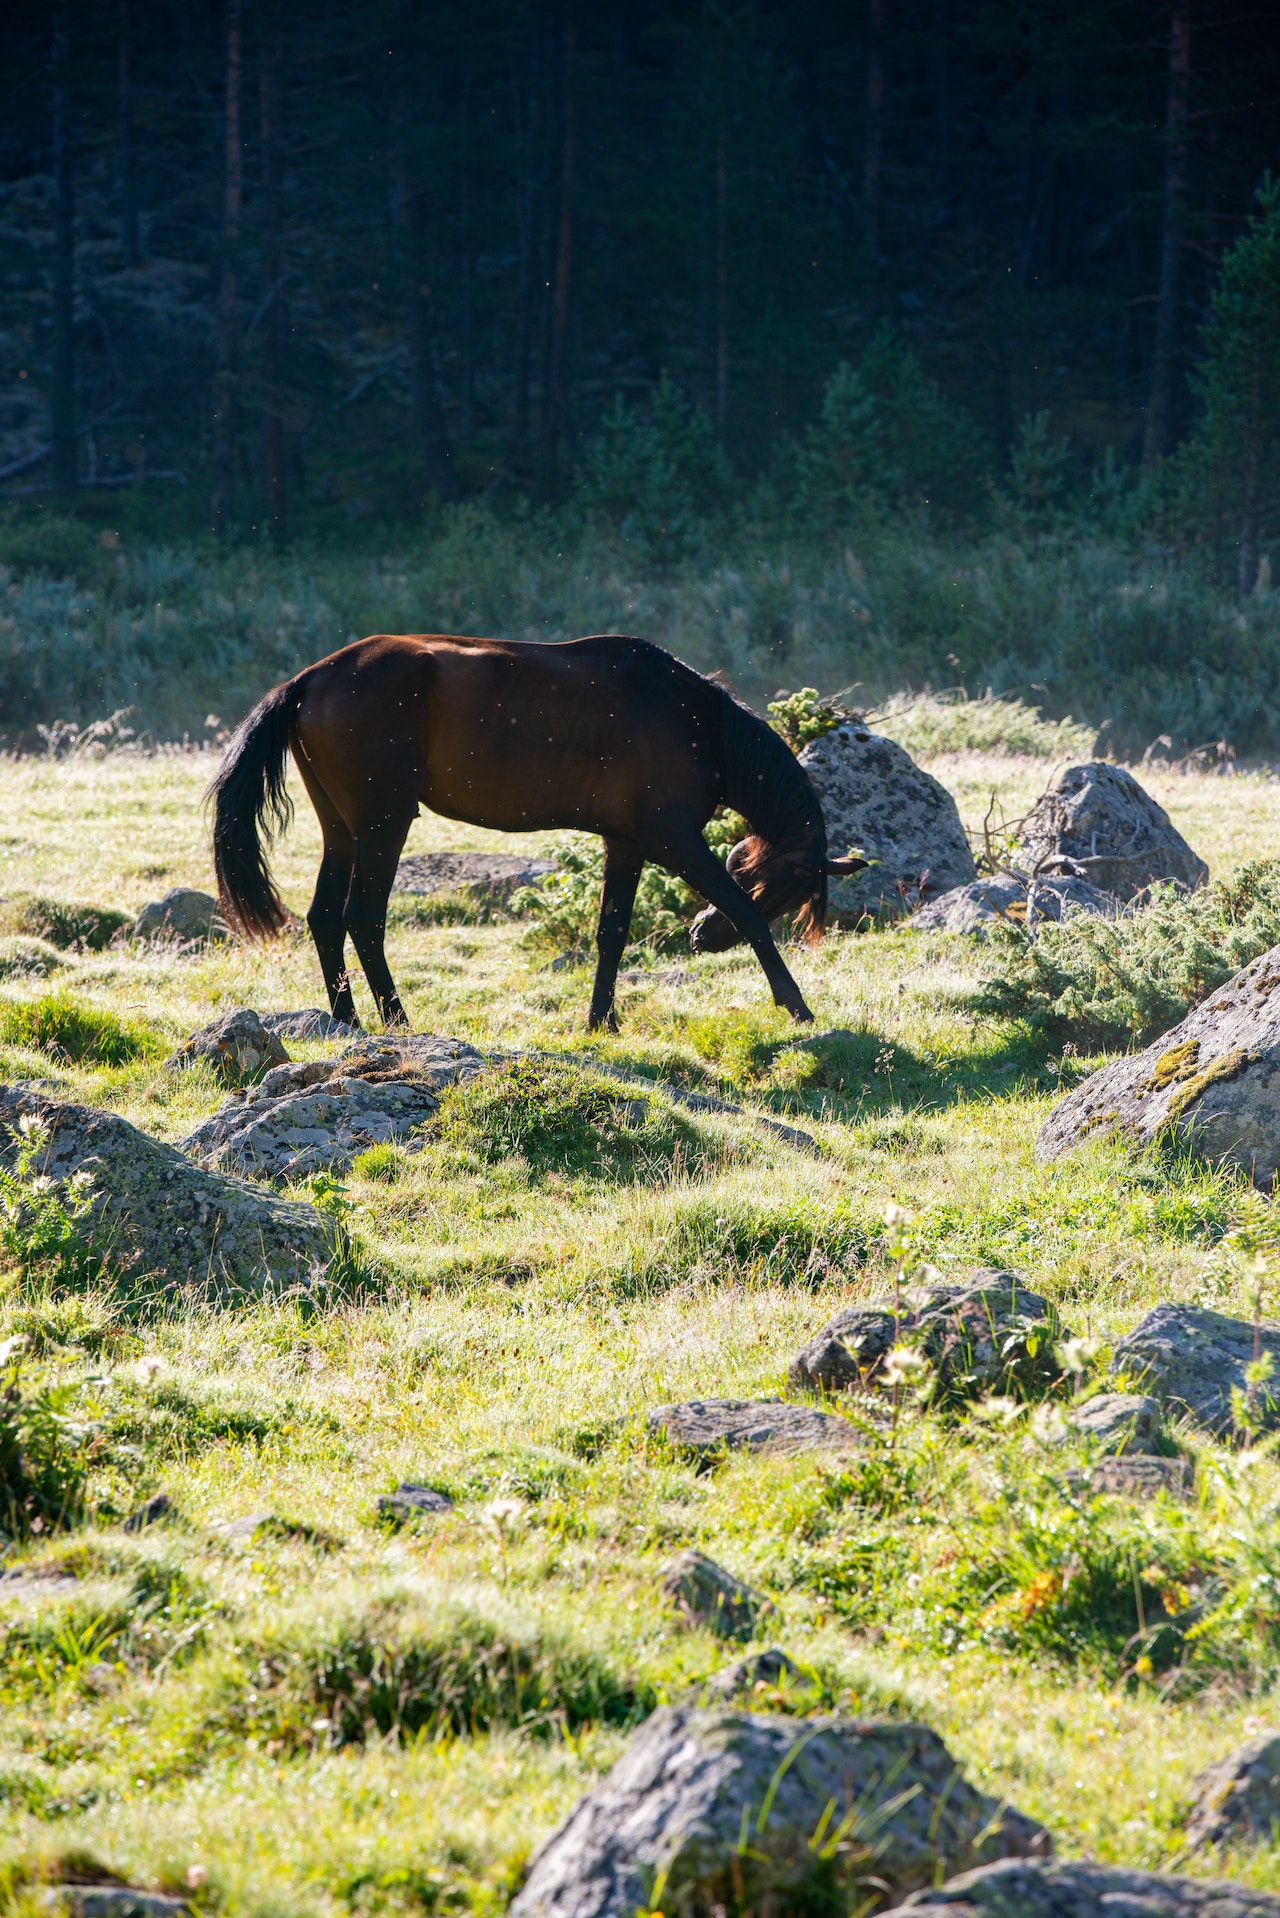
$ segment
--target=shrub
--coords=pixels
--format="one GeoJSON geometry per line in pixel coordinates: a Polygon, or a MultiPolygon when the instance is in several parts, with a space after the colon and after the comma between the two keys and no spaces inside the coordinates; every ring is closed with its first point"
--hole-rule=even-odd
{"type": "Polygon", "coordinates": [[[1096,754],[1097,731],[1068,717],[1057,721],[1045,719],[1038,710],[1015,697],[996,698],[989,690],[984,698],[972,699],[964,693],[897,694],[868,716],[867,724],[917,757],[964,751],[1000,752],[1052,759],[1089,760],[1096,754]]]}
{"type": "Polygon", "coordinates": [[[1111,922],[1076,915],[1059,924],[1041,924],[1031,932],[1011,924],[996,924],[989,938],[987,969],[971,1002],[977,1014],[1018,1021],[1050,1038],[1092,1048],[1143,1045],[1165,1031],[1243,966],[1280,942],[1280,862],[1268,860],[1244,866],[1228,878],[1187,896],[1159,887],[1149,907],[1111,922]]]}
{"type": "Polygon", "coordinates": [[[441,1140],[493,1162],[518,1153],[536,1170],[612,1176],[650,1176],[679,1157],[699,1162],[706,1154],[697,1130],[665,1103],[566,1062],[523,1059],[444,1090],[433,1126],[441,1140]]]}
{"type": "Polygon", "coordinates": [[[133,914],[119,909],[58,900],[42,896],[16,895],[0,904],[0,930],[12,935],[23,935],[30,939],[41,940],[56,948],[104,949],[116,934],[133,923],[133,914]]]}
{"type": "Polygon", "coordinates": [[[62,991],[36,1000],[9,1002],[0,1007],[0,1043],[33,1048],[70,1062],[117,1066],[156,1050],[156,1035],[148,1028],[124,1022],[108,1011],[82,1004],[62,991]]]}
{"type": "Polygon", "coordinates": [[[804,687],[792,695],[780,690],[767,709],[771,722],[778,733],[797,755],[808,744],[835,729],[846,719],[853,716],[832,701],[824,699],[814,687],[804,687]]]}
{"type": "Polygon", "coordinates": [[[25,1115],[18,1122],[17,1149],[12,1169],[0,1167],[0,1259],[25,1282],[35,1276],[54,1288],[83,1286],[100,1276],[101,1259],[92,1246],[84,1224],[93,1202],[93,1180],[87,1171],[78,1172],[66,1183],[55,1182],[37,1169],[47,1136],[44,1124],[25,1115]]]}
{"type": "Polygon", "coordinates": [[[56,946],[39,937],[0,938],[0,979],[14,977],[26,978],[47,976],[66,967],[68,963],[56,946]]]}
{"type": "Polygon", "coordinates": [[[42,1370],[23,1375],[24,1341],[19,1335],[0,1343],[0,1527],[10,1539],[69,1525],[83,1515],[90,1445],[102,1428],[81,1386],[74,1382],[56,1383],[42,1370]]]}
{"type": "Polygon", "coordinates": [[[602,518],[654,559],[675,561],[700,543],[707,516],[726,504],[733,487],[733,473],[705,413],[690,404],[665,372],[645,407],[635,407],[619,397],[602,423],[600,435],[586,459],[576,490],[576,504],[590,517],[602,518]]]}

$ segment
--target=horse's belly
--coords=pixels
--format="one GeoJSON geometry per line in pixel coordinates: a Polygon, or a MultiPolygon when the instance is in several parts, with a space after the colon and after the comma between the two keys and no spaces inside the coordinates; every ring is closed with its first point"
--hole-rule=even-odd
{"type": "Polygon", "coordinates": [[[594,776],[574,776],[575,768],[563,767],[553,776],[513,760],[504,766],[496,758],[487,764],[429,771],[420,794],[422,804],[436,813],[495,830],[511,831],[580,829],[600,833],[630,834],[634,825],[629,797],[620,790],[621,783],[594,767],[594,776]]]}

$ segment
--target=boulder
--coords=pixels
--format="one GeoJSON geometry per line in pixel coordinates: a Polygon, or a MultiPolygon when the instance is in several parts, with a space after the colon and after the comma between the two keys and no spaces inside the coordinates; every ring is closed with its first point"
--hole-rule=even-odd
{"type": "Polygon", "coordinates": [[[187,1898],[149,1891],[118,1883],[53,1885],[43,1888],[39,1897],[39,1904],[50,1913],[65,1914],[65,1918],[189,1918],[193,1908],[187,1898]]]}
{"type": "Polygon", "coordinates": [[[36,1169],[61,1183],[81,1173],[91,1180],[92,1199],[82,1224],[91,1245],[100,1249],[112,1273],[128,1279],[156,1278],[165,1281],[165,1291],[206,1298],[253,1295],[291,1285],[307,1289],[323,1283],[335,1259],[345,1250],[345,1236],[335,1219],[310,1205],[285,1200],[238,1180],[199,1169],[177,1149],[150,1138],[115,1113],[54,1100],[36,1088],[16,1083],[0,1087],[0,1163],[12,1166],[17,1157],[20,1120],[37,1121],[46,1135],[36,1155],[36,1169]]]}
{"type": "Polygon", "coordinates": [[[511,1918],[623,1918],[657,1904],[670,1913],[868,1909],[979,1860],[1050,1852],[1044,1829],[970,1786],[937,1733],[918,1724],[784,1716],[679,1706],[659,1708],[633,1736],[613,1769],[534,1855],[526,1883],[510,1907],[511,1918]]]}
{"type": "Polygon", "coordinates": [[[1158,1451],[1161,1422],[1161,1406],[1156,1398],[1134,1393],[1102,1393],[1072,1407],[1066,1421],[1079,1434],[1093,1441],[1102,1452],[1129,1455],[1155,1455],[1158,1451]]]}
{"type": "Polygon", "coordinates": [[[1189,1460],[1136,1454],[1106,1458],[1090,1473],[1089,1488],[1094,1495],[1105,1494],[1151,1500],[1163,1492],[1177,1499],[1189,1498],[1193,1482],[1193,1470],[1189,1460]]]}
{"type": "Polygon", "coordinates": [[[1261,1732],[1242,1747],[1197,1775],[1192,1784],[1192,1804],[1186,1820],[1186,1839],[1191,1846],[1244,1842],[1274,1844],[1280,1831],[1280,1733],[1273,1730],[1261,1732]]]}
{"type": "Polygon", "coordinates": [[[402,1038],[359,1038],[329,1061],[291,1062],[273,1069],[256,1085],[227,1099],[220,1108],[182,1141],[182,1149],[202,1164],[269,1180],[297,1179],[321,1170],[347,1170],[357,1155],[373,1145],[405,1140],[437,1111],[439,1092],[447,1085],[476,1076],[490,1060],[465,1042],[431,1035],[406,1036],[402,1038]]]}
{"type": "Polygon", "coordinates": [[[1139,1053],[1126,1056],[1092,1074],[1053,1108],[1037,1136],[1036,1155],[1041,1161],[1053,1160],[1094,1136],[1113,1134],[1147,1144],[1159,1138],[1185,1143],[1206,1161],[1239,1167],[1260,1186],[1271,1187],[1280,1162],[1280,946],[1250,963],[1194,1009],[1179,1025],[1139,1053]]]}
{"type": "MultiPolygon", "coordinates": [[[[1112,1369],[1161,1401],[1169,1413],[1187,1418],[1212,1435],[1225,1438],[1232,1431],[1232,1390],[1246,1391],[1245,1370],[1254,1357],[1255,1328],[1252,1322],[1233,1318],[1211,1309],[1168,1302],[1155,1307],[1113,1347],[1112,1369]]],[[[1280,1322],[1262,1321],[1257,1332],[1259,1349],[1277,1363],[1277,1382],[1258,1389],[1256,1410],[1260,1426],[1273,1429],[1280,1421],[1280,1322]]]]}
{"type": "Polygon", "coordinates": [[[229,1086],[243,1086],[274,1066],[288,1063],[289,1056],[280,1038],[266,1028],[256,1012],[248,1008],[238,1008],[212,1024],[195,1032],[167,1062],[170,1069],[187,1069],[199,1061],[209,1062],[220,1081],[229,1086]]]}
{"type": "Polygon", "coordinates": [[[453,1501],[445,1494],[426,1486],[406,1482],[399,1485],[393,1492],[379,1496],[377,1503],[378,1514],[381,1518],[399,1522],[429,1515],[438,1515],[454,1509],[453,1501]]]}
{"type": "Polygon", "coordinates": [[[1002,920],[1028,926],[1039,921],[1059,922],[1075,914],[1114,919],[1121,909],[1115,897],[1082,880],[1068,876],[1028,880],[1003,873],[949,891],[915,911],[906,923],[912,930],[959,933],[983,931],[1002,920]]]}
{"type": "Polygon", "coordinates": [[[1065,768],[1023,823],[1015,863],[1030,872],[1073,875],[1127,902],[1156,881],[1173,881],[1188,889],[1199,888],[1208,880],[1208,868],[1173,826],[1166,813],[1126,769],[1101,760],[1065,768]]]}
{"type": "Polygon", "coordinates": [[[789,1454],[820,1449],[853,1449],[864,1442],[864,1434],[847,1419],[778,1400],[744,1401],[711,1398],[659,1406],[648,1413],[648,1431],[665,1437],[672,1446],[705,1462],[729,1450],[744,1449],[754,1453],[789,1454]]]}
{"type": "Polygon", "coordinates": [[[777,1610],[769,1600],[702,1553],[690,1548],[678,1554],[663,1571],[660,1589],[677,1607],[688,1625],[705,1627],[721,1638],[750,1638],[758,1621],[777,1610]]]}
{"type": "Polygon", "coordinates": [[[406,856],[399,863],[392,891],[416,896],[461,895],[476,904],[503,904],[521,887],[532,885],[559,868],[553,859],[532,856],[488,853],[442,851],[406,856]]]}
{"type": "Polygon", "coordinates": [[[960,1396],[1027,1386],[1059,1376],[1053,1346],[1062,1333],[1053,1307],[1012,1273],[982,1269],[968,1286],[946,1285],[904,1290],[896,1325],[892,1298],[844,1308],[804,1346],[789,1368],[788,1379],[794,1390],[857,1391],[880,1385],[884,1358],[895,1343],[912,1345],[929,1360],[941,1390],[960,1396]]]}
{"type": "Polygon", "coordinates": [[[158,1523],[178,1517],[178,1509],[172,1497],[161,1491],[146,1501],[124,1519],[122,1529],[129,1534],[143,1531],[158,1523]]]}
{"type": "Polygon", "coordinates": [[[1235,1883],[1197,1879],[1087,1862],[1010,1862],[969,1871],[936,1890],[920,1890],[883,1918],[979,1918],[1280,1918],[1280,1896],[1235,1883]]]}
{"type": "Polygon", "coordinates": [[[303,1040],[348,1038],[358,1031],[358,1027],[338,1019],[317,1007],[293,1011],[270,1012],[260,1015],[265,1030],[283,1039],[303,1040]]]}
{"type": "Polygon", "coordinates": [[[140,941],[162,940],[178,943],[224,939],[229,936],[229,929],[220,915],[217,898],[201,891],[188,888],[173,888],[160,900],[145,905],[134,920],[131,937],[140,941]]]}
{"type": "Polygon", "coordinates": [[[874,862],[866,871],[830,882],[830,908],[838,918],[854,921],[878,914],[901,916],[919,904],[974,881],[975,862],[953,797],[937,780],[917,766],[901,746],[852,720],[811,742],[798,757],[820,800],[833,857],[857,850],[874,862]]]}
{"type": "Polygon", "coordinates": [[[745,1693],[753,1692],[758,1686],[770,1689],[803,1687],[811,1683],[800,1667],[780,1648],[773,1647],[735,1661],[714,1674],[704,1688],[709,1697],[728,1701],[745,1693]]]}

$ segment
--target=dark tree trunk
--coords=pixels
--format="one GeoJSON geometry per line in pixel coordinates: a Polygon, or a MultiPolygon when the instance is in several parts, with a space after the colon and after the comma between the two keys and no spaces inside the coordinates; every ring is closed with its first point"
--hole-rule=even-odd
{"type": "Polygon", "coordinates": [[[716,249],[715,260],[715,420],[717,439],[724,444],[727,409],[729,345],[728,186],[727,146],[722,98],[717,131],[715,166],[716,249]]]}
{"type": "Polygon", "coordinates": [[[560,201],[553,304],[551,312],[544,417],[539,465],[544,484],[556,464],[564,415],[574,227],[574,198],[576,150],[575,74],[576,20],[573,0],[566,0],[563,28],[563,92],[560,201]]]}
{"type": "Polygon", "coordinates": [[[884,42],[885,34],[885,0],[869,0],[866,102],[863,166],[863,243],[868,259],[874,261],[879,257],[881,228],[882,160],[885,82],[884,42]]]}
{"type": "Polygon", "coordinates": [[[270,38],[262,50],[259,73],[260,119],[265,236],[265,266],[268,302],[263,324],[263,456],[270,529],[273,542],[282,547],[288,540],[288,502],[281,384],[284,268],[281,231],[280,130],[279,80],[282,48],[278,38],[270,38]]]}
{"type": "Polygon", "coordinates": [[[472,168],[470,110],[472,83],[468,73],[463,82],[460,143],[461,173],[459,185],[459,218],[462,259],[462,341],[463,371],[461,405],[461,429],[465,438],[470,439],[475,429],[475,254],[472,219],[471,178],[472,168]]]}
{"type": "Polygon", "coordinates": [[[1166,136],[1166,156],[1161,265],[1154,352],[1143,447],[1143,466],[1151,467],[1171,450],[1174,436],[1174,415],[1187,180],[1188,132],[1192,14],[1190,0],[1175,0],[1171,14],[1166,136]]]}
{"type": "Polygon", "coordinates": [[[522,463],[527,459],[529,446],[532,368],[537,323],[540,244],[539,149],[540,113],[537,80],[539,46],[535,30],[531,29],[528,42],[529,78],[527,97],[521,101],[519,75],[516,80],[517,172],[517,237],[519,264],[519,300],[516,336],[513,454],[522,463]]]}
{"type": "Polygon", "coordinates": [[[431,283],[425,279],[424,235],[425,211],[423,196],[414,178],[404,142],[410,118],[408,100],[401,95],[393,118],[399,135],[391,158],[393,204],[400,256],[400,290],[406,342],[409,354],[415,438],[427,489],[445,499],[456,498],[459,490],[442,399],[434,335],[431,283]]]}
{"type": "Polygon", "coordinates": [[[226,538],[231,530],[234,496],[234,421],[238,308],[238,258],[242,196],[242,148],[240,122],[242,69],[242,0],[228,0],[224,126],[224,185],[213,426],[213,476],[211,510],[212,530],[217,537],[226,538]]]}
{"type": "Polygon", "coordinates": [[[121,249],[126,268],[136,268],[140,258],[133,143],[132,64],[132,28],[130,0],[121,0],[120,31],[118,54],[118,118],[121,249]]]}
{"type": "Polygon", "coordinates": [[[76,443],[74,341],[74,206],[68,88],[69,37],[65,10],[60,9],[54,19],[52,50],[53,78],[53,116],[54,226],[51,414],[52,478],[55,491],[70,492],[76,485],[76,443]]]}

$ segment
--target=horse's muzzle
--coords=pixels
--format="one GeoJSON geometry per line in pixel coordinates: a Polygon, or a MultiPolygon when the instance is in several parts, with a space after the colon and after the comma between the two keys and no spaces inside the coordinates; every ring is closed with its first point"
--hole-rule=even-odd
{"type": "Polygon", "coordinates": [[[725,951],[742,942],[742,936],[726,915],[713,906],[707,906],[696,916],[690,928],[689,936],[692,949],[697,953],[711,953],[725,951]]]}

